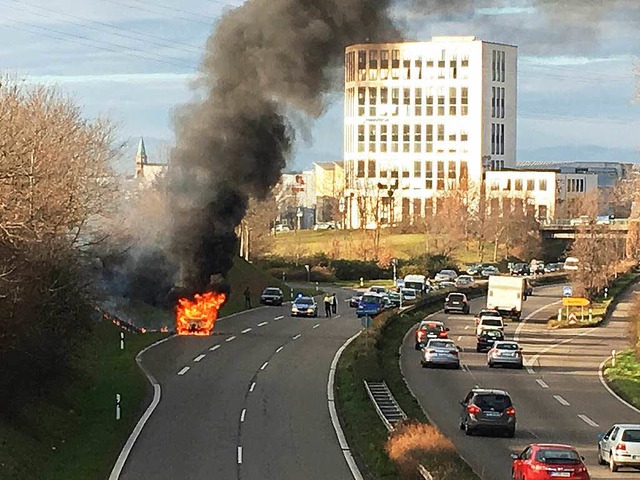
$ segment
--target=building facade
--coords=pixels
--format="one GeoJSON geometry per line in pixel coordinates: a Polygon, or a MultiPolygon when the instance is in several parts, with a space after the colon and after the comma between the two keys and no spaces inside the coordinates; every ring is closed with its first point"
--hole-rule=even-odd
{"type": "Polygon", "coordinates": [[[515,167],[516,144],[517,50],[515,46],[485,42],[473,37],[435,37],[429,42],[354,45],[346,48],[345,57],[344,154],[345,190],[345,221],[347,228],[358,228],[363,224],[394,223],[421,215],[449,190],[475,188],[480,189],[485,170],[515,167]]]}

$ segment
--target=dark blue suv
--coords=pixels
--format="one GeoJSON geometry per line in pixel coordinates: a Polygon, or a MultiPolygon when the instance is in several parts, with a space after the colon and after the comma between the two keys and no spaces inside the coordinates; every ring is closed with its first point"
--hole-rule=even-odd
{"type": "Polygon", "coordinates": [[[357,317],[374,316],[382,312],[387,306],[388,299],[383,295],[371,292],[366,292],[363,296],[358,305],[356,311],[357,317]]]}

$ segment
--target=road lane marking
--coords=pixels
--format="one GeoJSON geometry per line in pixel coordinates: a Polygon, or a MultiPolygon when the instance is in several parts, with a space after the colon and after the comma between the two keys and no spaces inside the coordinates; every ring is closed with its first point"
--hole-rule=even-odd
{"type": "Polygon", "coordinates": [[[548,384],[541,379],[536,379],[536,382],[543,388],[549,388],[548,384]]]}
{"type": "Polygon", "coordinates": [[[298,334],[293,337],[291,338],[294,340],[296,340],[302,336],[302,334],[298,334]]]}
{"type": "Polygon", "coordinates": [[[607,362],[611,357],[603,360],[599,367],[598,372],[598,376],[601,383],[604,387],[612,396],[631,409],[636,412],[640,414],[640,410],[629,403],[623,399],[611,389],[605,381],[603,371],[605,366],[607,362]]]}
{"type": "Polygon", "coordinates": [[[262,327],[268,324],[269,322],[267,321],[265,321],[260,323],[256,326],[258,327],[262,327]]]}
{"type": "Polygon", "coordinates": [[[280,346],[275,352],[276,353],[278,353],[283,350],[284,346],[280,346]]]}
{"type": "Polygon", "coordinates": [[[237,451],[237,462],[238,464],[242,464],[242,447],[240,446],[238,446],[237,451]]]}
{"type": "Polygon", "coordinates": [[[261,367],[260,370],[264,370],[268,365],[269,362],[265,362],[261,367]]]}
{"type": "Polygon", "coordinates": [[[240,420],[241,423],[245,421],[246,412],[246,408],[244,408],[241,413],[240,420]]]}
{"type": "Polygon", "coordinates": [[[457,339],[457,341],[461,341],[463,337],[462,336],[458,336],[457,339]]]}
{"type": "Polygon", "coordinates": [[[599,427],[599,424],[592,420],[587,416],[583,414],[579,414],[578,417],[586,423],[592,427],[599,427]]]}
{"type": "Polygon", "coordinates": [[[190,370],[190,367],[186,366],[178,372],[178,375],[182,376],[190,370]]]}
{"type": "Polygon", "coordinates": [[[242,332],[240,333],[245,334],[251,331],[252,329],[253,328],[249,328],[242,330],[242,332]]]}
{"type": "Polygon", "coordinates": [[[249,392],[253,392],[255,388],[256,384],[256,382],[253,382],[250,387],[249,392]]]}
{"type": "Polygon", "coordinates": [[[553,395],[553,396],[561,405],[566,406],[570,406],[570,403],[561,396],[559,395],[553,395]]]}
{"type": "Polygon", "coordinates": [[[531,430],[527,430],[533,437],[538,438],[539,438],[539,436],[531,430]]]}
{"type": "Polygon", "coordinates": [[[198,356],[192,361],[196,362],[200,362],[203,358],[205,358],[206,355],[204,354],[202,354],[198,356]]]}
{"type": "Polygon", "coordinates": [[[280,316],[274,317],[274,320],[277,320],[275,321],[283,319],[285,317],[282,315],[280,316]]]}
{"type": "Polygon", "coordinates": [[[234,336],[232,336],[230,337],[225,340],[226,342],[230,342],[234,340],[236,337],[234,336]]]}
{"type": "Polygon", "coordinates": [[[527,365],[526,368],[527,372],[530,374],[535,374],[535,370],[531,367],[527,365]]]}
{"type": "Polygon", "coordinates": [[[339,313],[337,316],[336,314],[334,318],[340,318],[341,316],[339,313]]]}
{"type": "Polygon", "coordinates": [[[215,351],[220,348],[220,345],[216,345],[212,346],[209,350],[211,351],[215,351]]]}
{"type": "Polygon", "coordinates": [[[533,366],[537,362],[539,361],[540,356],[544,355],[560,346],[564,345],[573,341],[579,338],[589,334],[596,330],[599,327],[593,327],[584,332],[571,337],[564,340],[560,342],[555,343],[547,347],[537,354],[530,359],[527,363],[527,370],[530,374],[535,373],[533,366]]]}
{"type": "Polygon", "coordinates": [[[319,327],[320,325],[321,324],[317,324],[313,326],[313,329],[315,329],[319,327]]]}
{"type": "Polygon", "coordinates": [[[464,330],[468,330],[470,328],[469,325],[466,325],[464,328],[464,330]]]}

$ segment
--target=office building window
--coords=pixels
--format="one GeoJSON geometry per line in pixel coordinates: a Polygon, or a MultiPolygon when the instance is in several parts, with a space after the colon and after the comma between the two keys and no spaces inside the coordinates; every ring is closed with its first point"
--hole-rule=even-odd
{"type": "Polygon", "coordinates": [[[422,176],[421,165],[422,167],[422,162],[420,161],[414,161],[414,176],[415,178],[419,178],[422,176]]]}
{"type": "Polygon", "coordinates": [[[497,56],[497,52],[498,51],[494,50],[492,52],[492,81],[496,81],[496,72],[497,56]]]}
{"type": "Polygon", "coordinates": [[[408,178],[410,177],[410,173],[408,169],[405,167],[402,171],[402,178],[408,178]]]}
{"type": "Polygon", "coordinates": [[[375,178],[376,176],[376,164],[375,160],[370,159],[369,161],[368,159],[368,171],[367,173],[369,178],[375,178]]]}
{"type": "Polygon", "coordinates": [[[402,74],[402,78],[406,80],[411,79],[411,59],[405,54],[403,61],[402,74]]]}
{"type": "Polygon", "coordinates": [[[530,191],[534,191],[535,189],[535,181],[532,179],[528,179],[527,182],[527,190],[530,191]]]}
{"type": "Polygon", "coordinates": [[[422,105],[423,101],[422,96],[422,88],[416,88],[414,93],[415,97],[415,110],[414,112],[415,116],[421,116],[422,114],[422,105]]]}
{"type": "Polygon", "coordinates": [[[369,87],[369,116],[376,116],[377,98],[377,87],[369,87]]]}
{"type": "Polygon", "coordinates": [[[433,177],[433,162],[431,161],[426,161],[425,164],[425,176],[428,178],[433,177]]]}
{"type": "Polygon", "coordinates": [[[448,137],[449,139],[449,141],[455,142],[457,138],[457,136],[455,132],[454,133],[450,133],[448,137]]]}
{"type": "Polygon", "coordinates": [[[499,190],[499,181],[497,180],[492,180],[490,185],[490,189],[493,191],[495,191],[499,190]]]}
{"type": "Polygon", "coordinates": [[[456,114],[457,96],[455,87],[450,87],[449,90],[449,115],[455,116],[456,114]]]}
{"type": "Polygon", "coordinates": [[[461,67],[468,67],[469,65],[469,55],[467,54],[463,54],[461,58],[461,67]]]}
{"type": "Polygon", "coordinates": [[[369,51],[369,69],[377,69],[378,67],[377,63],[378,53],[376,50],[373,50],[369,51]]]}
{"type": "Polygon", "coordinates": [[[523,187],[523,183],[522,179],[516,179],[514,183],[514,189],[517,191],[522,191],[523,187]]]}
{"type": "Polygon", "coordinates": [[[387,152],[388,132],[388,126],[384,124],[380,126],[380,152],[384,153],[387,152]]]}
{"type": "Polygon", "coordinates": [[[388,50],[382,50],[380,53],[380,68],[383,69],[388,69],[389,67],[389,54],[388,50]]]}
{"type": "Polygon", "coordinates": [[[461,188],[465,189],[467,188],[468,180],[468,165],[466,161],[461,161],[460,164],[460,184],[461,188]]]}
{"type": "Polygon", "coordinates": [[[394,107],[394,114],[397,114],[397,110],[399,105],[399,96],[400,92],[399,88],[392,88],[392,104],[394,107]]]}
{"type": "Polygon", "coordinates": [[[538,185],[540,191],[546,191],[547,189],[547,180],[545,179],[540,179],[538,185]]]}
{"type": "Polygon", "coordinates": [[[393,124],[395,125],[392,125],[391,138],[392,146],[391,151],[394,152],[398,152],[399,134],[399,127],[397,124],[393,124]]]}
{"type": "Polygon", "coordinates": [[[504,133],[505,129],[505,125],[504,124],[500,124],[500,154],[503,155],[504,155],[505,150],[504,133]]]}
{"type": "Polygon", "coordinates": [[[438,90],[438,107],[437,114],[440,116],[444,116],[445,104],[445,92],[444,87],[439,87],[438,90]]]}
{"type": "Polygon", "coordinates": [[[538,220],[541,221],[546,221],[547,219],[547,206],[545,205],[539,205],[538,208],[538,220]]]}
{"type": "Polygon", "coordinates": [[[376,134],[377,126],[374,124],[370,124],[368,125],[369,133],[369,152],[375,152],[376,150],[376,134]]]}
{"type": "Polygon", "coordinates": [[[391,178],[398,178],[398,172],[397,168],[392,170],[391,169],[390,176],[391,174],[391,178]]]}
{"type": "Polygon", "coordinates": [[[425,181],[425,189],[430,190],[434,189],[433,188],[433,178],[427,178],[425,181]]]}
{"type": "Polygon", "coordinates": [[[441,142],[445,140],[445,128],[444,124],[438,124],[437,127],[438,130],[437,135],[437,141],[441,142]]]}
{"type": "Polygon", "coordinates": [[[388,103],[388,88],[386,87],[381,87],[380,90],[380,104],[383,105],[387,105],[388,103]]]}
{"type": "Polygon", "coordinates": [[[403,152],[406,153],[410,152],[410,143],[411,139],[410,130],[410,125],[403,125],[403,152]]]}
{"type": "Polygon", "coordinates": [[[430,154],[433,150],[433,125],[427,123],[426,128],[426,152],[430,154]]]}
{"type": "Polygon", "coordinates": [[[422,130],[421,125],[414,125],[414,152],[421,153],[422,151],[422,130]]]}
{"type": "Polygon", "coordinates": [[[363,160],[358,160],[357,175],[358,178],[364,178],[365,174],[365,161],[363,160]]]}
{"type": "Polygon", "coordinates": [[[388,174],[388,171],[386,170],[380,170],[379,175],[382,178],[387,178],[388,174]]]}
{"type": "Polygon", "coordinates": [[[448,163],[448,178],[451,179],[455,179],[457,178],[456,169],[456,163],[452,161],[451,161],[449,162],[448,163]]]}
{"type": "Polygon", "coordinates": [[[491,117],[494,118],[495,118],[496,114],[496,87],[492,87],[492,97],[491,104],[492,110],[491,117]]]}
{"type": "Polygon", "coordinates": [[[365,132],[365,130],[364,125],[358,125],[358,152],[364,152],[365,132]]]}
{"type": "Polygon", "coordinates": [[[367,89],[363,87],[359,87],[358,90],[358,115],[360,116],[364,116],[365,112],[366,90],[367,89]]]}
{"type": "Polygon", "coordinates": [[[403,88],[403,108],[402,115],[410,116],[411,114],[410,103],[411,105],[411,89],[407,88],[403,88]]]}
{"type": "Polygon", "coordinates": [[[468,88],[466,87],[462,87],[461,90],[461,115],[465,116],[468,115],[468,88]]]}
{"type": "Polygon", "coordinates": [[[433,87],[429,87],[427,88],[427,92],[426,105],[427,103],[426,114],[428,116],[433,116],[434,94],[433,87]]]}
{"type": "Polygon", "coordinates": [[[501,118],[505,118],[505,87],[501,88],[500,105],[501,118]]]}
{"type": "Polygon", "coordinates": [[[506,79],[506,52],[502,52],[501,61],[501,79],[503,83],[506,79]]]}
{"type": "Polygon", "coordinates": [[[496,150],[495,145],[496,144],[495,139],[496,141],[495,137],[496,133],[495,132],[496,128],[496,124],[492,123],[491,126],[491,154],[496,154],[496,150]]]}
{"type": "Polygon", "coordinates": [[[507,179],[503,189],[505,191],[510,191],[511,189],[511,179],[507,179]]]}
{"type": "Polygon", "coordinates": [[[468,132],[463,130],[460,133],[460,139],[463,143],[464,142],[468,141],[468,132]]]}

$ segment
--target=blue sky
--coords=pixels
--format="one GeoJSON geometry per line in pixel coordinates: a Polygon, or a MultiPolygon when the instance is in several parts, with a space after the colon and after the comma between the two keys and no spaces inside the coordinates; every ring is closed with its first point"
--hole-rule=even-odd
{"type": "MultiPolygon", "coordinates": [[[[119,126],[122,138],[134,141],[141,135],[148,137],[152,158],[162,154],[161,143],[172,141],[171,114],[173,109],[191,98],[189,83],[197,70],[204,43],[221,14],[243,2],[216,0],[88,0],[0,0],[0,69],[33,82],[55,83],[84,107],[87,116],[108,115],[119,126]]],[[[640,17],[633,0],[610,0],[608,9],[593,9],[586,0],[565,2],[561,7],[536,7],[528,0],[491,0],[470,2],[475,6],[441,13],[418,8],[412,2],[427,2],[432,0],[400,0],[394,12],[409,39],[428,40],[432,35],[449,34],[475,35],[486,40],[516,44],[519,48],[518,146],[520,154],[547,147],[604,148],[611,152],[608,159],[614,160],[620,149],[634,151],[640,142],[640,105],[632,103],[636,81],[634,70],[640,45],[637,33],[640,17]]],[[[304,132],[300,132],[292,168],[304,168],[312,162],[340,159],[342,146],[342,100],[339,90],[330,99],[325,115],[304,132]]]]}

